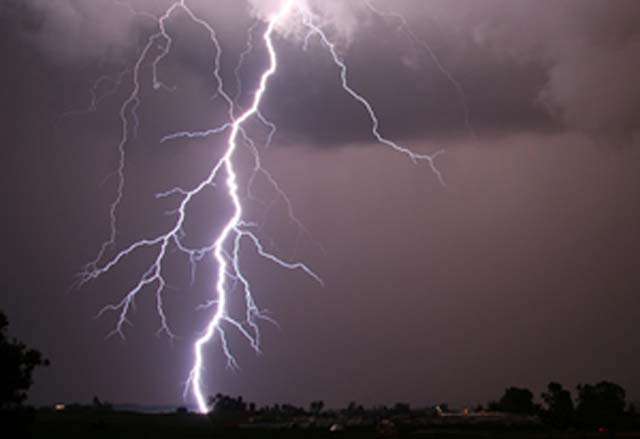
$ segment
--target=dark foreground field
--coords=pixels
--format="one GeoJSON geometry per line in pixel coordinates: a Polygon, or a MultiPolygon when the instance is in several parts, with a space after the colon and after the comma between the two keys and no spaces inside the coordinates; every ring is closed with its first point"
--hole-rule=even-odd
{"type": "Polygon", "coordinates": [[[1,438],[37,438],[47,439],[58,438],[73,439],[77,438],[132,439],[151,439],[174,438],[180,439],[201,438],[241,439],[262,438],[289,438],[293,439],[312,438],[364,438],[395,437],[445,439],[484,439],[488,438],[511,439],[544,439],[621,438],[640,438],[640,433],[620,432],[614,436],[610,433],[561,433],[540,429],[483,428],[479,427],[453,428],[408,429],[382,433],[373,427],[351,428],[341,432],[331,432],[324,428],[294,429],[249,429],[239,428],[227,429],[215,428],[207,417],[190,414],[156,414],[110,413],[105,414],[39,412],[10,418],[2,418],[1,438]]]}

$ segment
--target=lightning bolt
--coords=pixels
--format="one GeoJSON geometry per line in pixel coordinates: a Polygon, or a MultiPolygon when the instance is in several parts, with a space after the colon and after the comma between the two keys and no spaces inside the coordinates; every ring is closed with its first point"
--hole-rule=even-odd
{"type": "Polygon", "coordinates": [[[309,32],[304,40],[307,45],[313,35],[317,35],[328,50],[335,64],[340,71],[341,86],[352,98],[363,106],[370,118],[372,124],[371,129],[372,135],[379,143],[391,148],[395,151],[408,156],[413,162],[426,161],[443,186],[446,184],[441,173],[435,164],[435,159],[445,151],[440,150],[433,154],[419,154],[414,152],[410,149],[391,140],[383,136],[380,131],[380,123],[373,107],[366,98],[359,93],[350,85],[348,77],[348,67],[339,55],[335,44],[330,40],[325,32],[306,14],[303,18],[303,24],[308,28],[309,32]]]}
{"type": "MultiPolygon", "coordinates": [[[[120,301],[106,306],[98,313],[98,317],[108,312],[115,312],[118,317],[114,330],[109,334],[124,337],[124,328],[138,295],[147,288],[153,288],[160,325],[158,332],[166,334],[171,340],[175,337],[164,310],[163,293],[168,285],[163,273],[168,253],[175,249],[188,256],[194,278],[197,263],[209,258],[216,267],[217,274],[210,301],[199,308],[211,311],[207,325],[193,344],[193,364],[185,386],[185,398],[189,393],[194,398],[200,412],[206,413],[208,408],[204,387],[204,349],[214,338],[218,338],[229,367],[237,368],[238,364],[230,348],[225,331],[230,328],[239,332],[257,353],[261,351],[259,320],[277,324],[255,301],[252,286],[242,270],[240,251],[242,242],[250,242],[258,255],[284,269],[301,271],[323,286],[323,280],[304,263],[287,261],[270,252],[258,237],[259,224],[246,220],[234,160],[239,145],[247,146],[254,160],[253,173],[248,181],[247,196],[252,197],[252,189],[258,174],[263,175],[274,190],[278,198],[284,201],[291,221],[304,233],[308,232],[294,214],[292,204],[278,183],[262,164],[257,146],[248,134],[245,125],[254,118],[269,129],[266,147],[272,140],[277,128],[260,111],[270,81],[278,70],[278,55],[274,40],[277,29],[294,16],[307,31],[305,46],[316,36],[328,51],[340,74],[340,87],[359,104],[371,119],[371,134],[377,142],[417,162],[426,162],[443,185],[444,180],[434,161],[442,151],[431,154],[420,154],[387,138],[381,133],[379,120],[370,102],[351,86],[347,66],[334,43],[312,17],[309,9],[298,0],[280,0],[276,11],[266,19],[262,40],[268,54],[268,65],[261,75],[248,107],[243,109],[236,103],[243,89],[238,85],[233,99],[226,91],[220,71],[222,50],[214,29],[190,9],[185,0],[175,1],[160,16],[138,11],[122,0],[113,0],[117,4],[125,7],[135,14],[155,21],[158,30],[148,38],[132,68],[123,74],[131,72],[133,88],[120,108],[121,136],[117,148],[119,161],[114,175],[117,179],[116,196],[109,209],[110,233],[93,260],[86,265],[79,275],[77,283],[81,286],[105,274],[142,249],[155,249],[155,255],[135,284],[120,301]],[[173,41],[167,30],[167,22],[178,9],[208,32],[214,51],[212,73],[217,85],[216,96],[222,98],[227,108],[228,120],[221,125],[201,131],[187,131],[168,134],[161,142],[187,138],[203,138],[213,136],[226,136],[224,153],[212,166],[207,176],[192,188],[175,187],[155,196],[177,200],[177,206],[171,213],[175,218],[173,225],[164,233],[137,241],[107,257],[117,242],[117,214],[124,197],[126,162],[126,146],[139,128],[137,112],[140,101],[142,66],[151,65],[153,89],[171,92],[176,89],[161,81],[159,67],[171,50],[173,41]],[[185,244],[185,223],[191,202],[206,189],[216,186],[220,178],[233,208],[230,216],[213,242],[194,249],[185,244]],[[228,313],[229,294],[237,287],[242,288],[246,313],[241,321],[228,313]]],[[[241,55],[234,73],[237,84],[241,84],[239,73],[245,58],[255,49],[251,38],[258,27],[255,23],[248,31],[247,48],[241,55]]],[[[100,100],[92,89],[91,111],[100,100]]]]}
{"type": "MultiPolygon", "coordinates": [[[[209,342],[225,316],[227,292],[225,288],[227,266],[227,262],[222,251],[223,245],[233,231],[237,233],[233,258],[234,268],[237,268],[239,240],[244,236],[248,236],[256,246],[261,255],[288,268],[301,268],[322,284],[320,279],[304,265],[285,264],[274,256],[267,253],[253,234],[239,229],[240,222],[242,217],[242,208],[238,195],[238,189],[231,159],[237,145],[237,139],[244,122],[258,113],[259,107],[267,88],[268,81],[277,71],[277,57],[272,38],[275,27],[291,12],[293,0],[286,0],[276,14],[270,18],[267,29],[263,37],[269,54],[269,66],[260,79],[259,86],[255,93],[251,107],[244,112],[232,125],[229,139],[227,152],[223,158],[227,173],[227,184],[229,191],[229,195],[233,201],[235,211],[233,216],[222,231],[215,244],[215,258],[218,264],[218,276],[216,288],[217,294],[217,308],[203,335],[196,342],[194,348],[195,360],[190,379],[194,396],[201,412],[207,412],[207,403],[202,391],[202,379],[203,363],[202,350],[205,344],[209,342]]],[[[251,296],[249,283],[242,275],[240,271],[236,271],[249,298],[251,296]]],[[[253,345],[257,350],[258,340],[252,339],[253,345]]],[[[248,310],[252,308],[253,300],[249,299],[248,310]]],[[[229,356],[227,348],[227,357],[234,358],[229,356]]]]}

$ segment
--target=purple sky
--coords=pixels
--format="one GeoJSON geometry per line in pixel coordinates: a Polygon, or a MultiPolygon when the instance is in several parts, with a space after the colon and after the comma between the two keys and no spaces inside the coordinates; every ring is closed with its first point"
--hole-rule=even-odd
{"type": "MultiPolygon", "coordinates": [[[[313,236],[299,235],[281,202],[268,211],[261,203],[247,203],[250,217],[264,220],[264,237],[274,253],[304,261],[326,280],[322,289],[302,274],[283,271],[244,248],[246,272],[253,282],[257,298],[281,326],[263,325],[263,355],[256,356],[238,334],[229,334],[242,370],[229,372],[216,345],[207,350],[207,386],[211,392],[238,394],[259,403],[324,401],[332,407],[354,400],[365,405],[406,401],[418,406],[446,401],[457,407],[498,398],[505,386],[527,386],[537,394],[553,379],[568,386],[607,379],[625,386],[629,400],[640,400],[640,355],[636,335],[640,318],[640,81],[640,3],[634,0],[523,0],[401,1],[394,3],[418,37],[429,43],[439,60],[464,91],[464,98],[424,50],[407,39],[395,20],[373,16],[358,2],[323,2],[320,11],[351,70],[351,82],[376,105],[385,135],[421,152],[447,149],[437,163],[448,185],[443,188],[426,165],[417,165],[373,142],[365,112],[340,89],[337,70],[316,40],[305,53],[295,29],[277,41],[282,68],[271,84],[263,110],[280,127],[272,148],[263,152],[264,162],[290,197],[297,214],[313,236]],[[473,135],[465,124],[464,103],[468,106],[473,135]]],[[[104,338],[114,327],[116,315],[92,318],[106,304],[120,299],[144,268],[150,254],[141,253],[108,275],[78,290],[69,291],[75,275],[95,254],[108,233],[108,209],[115,193],[116,148],[120,132],[118,109],[131,89],[131,75],[125,75],[119,87],[101,100],[95,111],[64,115],[89,105],[92,82],[104,74],[114,78],[133,63],[154,25],[110,1],[7,1],[0,6],[2,110],[2,185],[5,189],[3,272],[0,306],[9,315],[12,334],[46,353],[53,366],[37,373],[32,402],[87,401],[95,394],[109,401],[151,404],[178,403],[190,366],[190,347],[208,315],[193,309],[207,299],[214,276],[212,268],[201,264],[195,286],[189,286],[187,262],[176,255],[168,266],[167,316],[179,338],[173,342],[155,334],[159,324],[151,291],[141,297],[126,340],[104,338]]],[[[190,186],[202,177],[224,146],[223,137],[160,144],[161,137],[176,130],[208,128],[224,115],[210,72],[212,49],[204,32],[178,13],[168,26],[176,44],[159,69],[164,82],[177,86],[174,92],[152,90],[149,68],[144,70],[139,135],[128,143],[127,187],[119,218],[119,245],[166,230],[171,201],[156,201],[154,194],[177,184],[190,186]]],[[[218,28],[223,49],[223,76],[234,93],[233,73],[250,21],[270,2],[222,2],[192,1],[192,6],[218,28]]],[[[194,205],[188,228],[193,240],[211,240],[229,213],[223,194],[213,191],[194,205]]],[[[243,68],[244,90],[250,90],[266,61],[258,38],[255,51],[243,68]]],[[[262,180],[256,194],[269,201],[273,194],[262,180]]],[[[242,151],[237,160],[245,176],[251,164],[242,151]]],[[[148,0],[132,2],[136,7],[156,12],[148,0]]]]}

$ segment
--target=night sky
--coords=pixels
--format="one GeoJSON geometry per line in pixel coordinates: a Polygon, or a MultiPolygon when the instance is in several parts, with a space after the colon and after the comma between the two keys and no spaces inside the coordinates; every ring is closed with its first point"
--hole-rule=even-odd
{"type": "MultiPolygon", "coordinates": [[[[295,212],[311,233],[300,233],[264,179],[258,179],[255,196],[265,202],[247,201],[247,217],[262,224],[261,235],[270,250],[287,259],[304,261],[326,281],[324,289],[302,273],[283,270],[243,246],[243,263],[258,301],[280,325],[262,324],[263,353],[257,356],[237,333],[226,331],[242,369],[229,372],[217,343],[206,350],[208,392],[234,394],[259,403],[324,401],[331,407],[354,401],[367,405],[405,401],[418,406],[446,401],[455,407],[498,398],[505,386],[528,386],[538,395],[551,379],[568,386],[607,379],[625,386],[629,400],[640,400],[640,227],[640,3],[636,0],[403,0],[374,2],[380,9],[405,14],[412,32],[428,44],[463,94],[423,49],[409,40],[396,18],[375,16],[357,0],[322,1],[317,12],[350,68],[350,83],[376,106],[383,134],[419,152],[447,151],[436,162],[447,183],[444,188],[426,164],[417,164],[373,141],[366,112],[340,88],[338,70],[316,38],[303,51],[303,35],[295,27],[276,37],[281,69],[272,80],[262,110],[280,128],[270,149],[262,149],[263,162],[291,198],[295,212]]],[[[194,309],[210,298],[215,272],[210,264],[200,263],[195,283],[190,285],[188,260],[176,252],[167,266],[166,312],[177,339],[155,334],[159,325],[152,288],[141,295],[123,339],[106,337],[116,324],[117,314],[94,318],[103,305],[119,301],[140,275],[154,252],[140,252],[105,276],[78,289],[71,288],[77,272],[95,256],[109,232],[109,206],[115,195],[120,106],[131,91],[131,68],[148,36],[156,30],[153,21],[109,0],[4,0],[0,5],[1,164],[3,248],[0,305],[11,321],[10,332],[50,357],[53,366],[38,372],[30,402],[87,401],[94,395],[117,403],[178,404],[191,366],[191,347],[209,314],[194,309]],[[91,108],[92,85],[105,74],[94,90],[100,101],[91,108]]],[[[223,151],[225,136],[160,143],[161,138],[175,131],[204,129],[220,124],[226,113],[211,73],[213,49],[205,31],[179,11],[167,23],[175,44],[159,68],[160,79],[173,89],[154,90],[148,62],[142,70],[138,135],[127,143],[126,191],[119,213],[118,248],[167,229],[176,201],[155,199],[155,194],[177,185],[193,186],[223,151]]],[[[273,1],[192,0],[189,5],[216,28],[223,48],[222,74],[230,95],[237,93],[233,71],[246,44],[247,28],[273,6],[273,1]]],[[[190,242],[211,242],[231,211],[223,191],[212,190],[195,201],[187,225],[190,242]]],[[[254,52],[243,66],[243,106],[267,61],[257,27],[254,52]]],[[[236,157],[244,189],[253,163],[242,147],[236,157]]],[[[130,0],[137,9],[157,14],[169,1],[130,0]]],[[[260,146],[266,130],[255,123],[251,129],[260,146]]],[[[232,311],[241,312],[238,301],[232,299],[232,311]]]]}

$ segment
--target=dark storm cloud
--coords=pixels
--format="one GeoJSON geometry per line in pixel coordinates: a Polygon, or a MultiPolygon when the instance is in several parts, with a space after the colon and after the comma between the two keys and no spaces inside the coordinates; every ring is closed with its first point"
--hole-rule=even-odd
{"type": "MultiPolygon", "coordinates": [[[[393,3],[393,9],[385,2],[374,3],[381,10],[406,14],[411,31],[430,46],[444,68],[463,86],[464,99],[423,48],[409,41],[396,18],[375,16],[359,2],[322,2],[311,6],[330,16],[329,29],[335,31],[343,53],[351,68],[350,78],[355,88],[370,98],[385,118],[384,131],[397,139],[430,136],[434,139],[467,136],[463,100],[467,102],[470,124],[479,135],[498,135],[524,131],[580,130],[595,136],[629,141],[636,131],[640,108],[640,86],[635,79],[640,69],[640,5],[632,0],[609,2],[601,0],[555,2],[488,0],[454,2],[405,0],[393,3]]],[[[300,29],[287,35],[289,48],[282,57],[283,73],[274,81],[273,92],[289,98],[265,103],[265,111],[295,139],[303,139],[323,145],[366,140],[367,116],[337,86],[337,71],[318,44],[313,44],[308,54],[301,51],[300,29]]],[[[133,17],[127,8],[106,2],[48,1],[30,0],[29,4],[37,20],[24,34],[57,59],[112,59],[124,50],[131,55],[153,23],[145,17],[133,17]]],[[[225,49],[234,54],[243,45],[250,6],[242,2],[226,2],[209,7],[195,3],[195,8],[218,26],[225,49]]],[[[193,75],[205,75],[209,67],[205,50],[192,53],[199,66],[187,64],[182,68],[195,68],[193,75]]],[[[137,9],[157,13],[166,3],[140,1],[132,3],[137,9]]],[[[273,7],[272,2],[252,2],[258,16],[273,7]]],[[[178,35],[185,20],[175,19],[173,33],[178,35]]],[[[257,62],[247,76],[254,79],[257,62]]],[[[232,67],[224,70],[230,79],[232,67]]]]}
{"type": "MultiPolygon", "coordinates": [[[[567,129],[576,129],[597,137],[613,138],[628,143],[637,131],[640,112],[640,85],[635,79],[640,69],[640,4],[632,0],[610,2],[599,0],[556,2],[490,0],[448,2],[450,1],[424,1],[376,2],[380,9],[404,13],[412,31],[431,47],[441,63],[462,86],[468,102],[471,122],[480,134],[567,129]]],[[[387,127],[394,135],[415,132],[424,135],[459,135],[464,129],[459,100],[455,89],[421,47],[412,45],[399,30],[399,21],[391,16],[383,19],[370,16],[360,23],[344,54],[352,67],[352,82],[376,102],[385,103],[387,127]]],[[[335,116],[337,127],[340,120],[350,119],[344,112],[335,116]]]]}
{"type": "MultiPolygon", "coordinates": [[[[469,137],[470,133],[466,126],[465,105],[468,109],[471,128],[479,135],[495,136],[521,131],[551,131],[560,128],[541,104],[536,103],[537,94],[545,86],[546,72],[536,63],[523,64],[497,58],[494,53],[480,46],[471,53],[445,50],[439,62],[456,65],[449,69],[450,74],[464,83],[464,95],[459,94],[454,84],[438,70],[432,59],[419,48],[413,47],[402,34],[388,27],[382,32],[376,32],[372,26],[361,32],[362,40],[355,39],[346,50],[345,56],[349,63],[349,77],[352,86],[372,103],[382,123],[382,130],[389,138],[411,140],[426,136],[435,139],[469,137]]],[[[293,133],[303,140],[312,132],[312,143],[337,144],[371,140],[370,121],[363,107],[346,94],[339,84],[339,72],[320,45],[313,45],[310,50],[314,55],[283,52],[283,74],[273,81],[272,94],[286,98],[267,102],[264,109],[285,131],[293,133]]]]}
{"type": "MultiPolygon", "coordinates": [[[[537,99],[569,128],[575,128],[591,134],[630,138],[638,129],[637,121],[640,109],[640,87],[634,79],[639,71],[640,35],[640,4],[632,0],[610,2],[598,0],[551,2],[489,0],[485,2],[458,2],[458,9],[465,12],[454,18],[458,25],[468,29],[478,44],[493,48],[499,55],[524,62],[534,61],[543,65],[548,78],[537,99]]],[[[444,14],[457,15],[447,9],[444,14]]]]}

